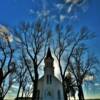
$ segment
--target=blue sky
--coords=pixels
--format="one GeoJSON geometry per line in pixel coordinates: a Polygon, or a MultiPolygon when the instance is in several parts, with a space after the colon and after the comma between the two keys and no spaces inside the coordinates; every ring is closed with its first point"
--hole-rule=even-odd
{"type": "MultiPolygon", "coordinates": [[[[67,17],[67,22],[73,24],[74,27],[78,30],[83,26],[87,26],[91,31],[95,32],[97,37],[89,43],[89,48],[90,46],[91,51],[95,52],[99,59],[100,59],[100,26],[100,0],[85,0],[85,3],[84,3],[80,5],[74,5],[69,14],[67,11],[70,6],[70,4],[66,4],[65,5],[64,0],[0,0],[0,24],[4,24],[11,27],[15,27],[17,25],[22,21],[27,20],[31,21],[35,19],[36,14],[40,14],[37,12],[41,12],[44,9],[48,9],[50,12],[50,16],[56,15],[59,15],[59,18],[57,17],[58,20],[62,15],[62,18],[67,17]],[[62,10],[59,10],[63,3],[64,7],[62,10]]],[[[98,95],[96,95],[97,97],[100,93],[100,85],[99,85],[95,87],[96,90],[98,95]]],[[[98,80],[98,84],[100,84],[100,80],[98,80]]]]}

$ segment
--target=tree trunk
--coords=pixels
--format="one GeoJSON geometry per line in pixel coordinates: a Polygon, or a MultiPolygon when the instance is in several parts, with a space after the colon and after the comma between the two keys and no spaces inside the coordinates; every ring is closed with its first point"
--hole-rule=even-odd
{"type": "Polygon", "coordinates": [[[18,99],[21,87],[21,85],[20,83],[18,90],[16,100],[18,99]]]}
{"type": "Polygon", "coordinates": [[[78,94],[79,100],[84,100],[84,96],[82,86],[83,85],[79,85],[78,88],[78,94]]]}
{"type": "Polygon", "coordinates": [[[3,100],[3,89],[4,88],[0,87],[0,100],[3,100]]]}
{"type": "Polygon", "coordinates": [[[0,97],[0,100],[4,100],[3,97],[0,97]]]}
{"type": "Polygon", "coordinates": [[[24,90],[22,88],[22,94],[21,96],[23,99],[24,95],[24,90]]]}
{"type": "Polygon", "coordinates": [[[64,100],[68,100],[65,88],[64,81],[62,81],[63,89],[64,100]]]}
{"type": "Polygon", "coordinates": [[[74,100],[76,100],[75,96],[74,95],[74,100]]]}
{"type": "Polygon", "coordinates": [[[38,69],[36,67],[35,72],[35,78],[33,86],[33,93],[32,100],[36,100],[37,99],[37,95],[38,85],[38,69]]]}

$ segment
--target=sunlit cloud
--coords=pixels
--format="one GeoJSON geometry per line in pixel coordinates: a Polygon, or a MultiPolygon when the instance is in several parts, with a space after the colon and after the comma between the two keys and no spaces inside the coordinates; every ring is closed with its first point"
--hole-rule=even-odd
{"type": "Polygon", "coordinates": [[[21,39],[15,36],[13,37],[16,42],[22,42],[21,39]]]}
{"type": "Polygon", "coordinates": [[[13,35],[11,34],[10,33],[9,29],[5,26],[0,24],[0,38],[3,38],[6,42],[7,38],[11,43],[13,40],[13,35]]]}
{"type": "Polygon", "coordinates": [[[9,31],[5,26],[0,24],[0,34],[4,33],[8,33],[9,31]]]}
{"type": "Polygon", "coordinates": [[[100,88],[100,83],[95,83],[94,85],[98,87],[99,86],[100,88]]]}
{"type": "Polygon", "coordinates": [[[60,73],[58,62],[56,58],[55,58],[53,54],[54,60],[54,69],[55,75],[59,80],[60,76],[59,77],[60,73]]]}
{"type": "Polygon", "coordinates": [[[29,13],[32,15],[35,15],[39,17],[44,16],[44,17],[46,16],[50,16],[51,20],[53,17],[52,17],[55,13],[55,11],[58,18],[59,19],[61,20],[59,21],[62,21],[66,19],[70,21],[72,20],[73,21],[77,20],[79,17],[78,13],[79,14],[81,12],[86,12],[88,8],[87,4],[88,0],[64,0],[64,2],[58,2],[60,1],[56,2],[54,1],[52,4],[49,0],[48,2],[45,0],[38,1],[36,2],[35,0],[31,0],[33,1],[31,2],[36,4],[36,6],[40,5],[39,3],[41,3],[41,8],[42,9],[37,9],[36,12],[33,8],[29,9],[29,13]],[[49,2],[51,6],[49,8],[49,2]]]}
{"type": "Polygon", "coordinates": [[[60,15],[60,21],[65,21],[63,20],[67,17],[64,15],[60,15]]]}
{"type": "Polygon", "coordinates": [[[8,28],[4,27],[6,26],[0,25],[0,38],[4,39],[6,41],[8,38],[9,42],[13,42],[13,40],[18,41],[16,42],[21,42],[21,40],[17,37],[12,35],[8,28]]]}
{"type": "Polygon", "coordinates": [[[8,40],[11,42],[13,42],[13,35],[11,33],[8,37],[8,40]]]}
{"type": "Polygon", "coordinates": [[[66,3],[77,4],[82,4],[87,0],[65,0],[66,3]]]}
{"type": "Polygon", "coordinates": [[[16,98],[16,93],[18,90],[18,86],[14,85],[13,84],[10,90],[9,90],[7,95],[6,95],[5,99],[10,100],[14,100],[15,96],[16,98]]]}
{"type": "Polygon", "coordinates": [[[74,7],[76,6],[81,7],[79,8],[83,10],[83,12],[86,12],[87,10],[86,2],[89,0],[65,0],[65,3],[68,4],[69,4],[69,6],[67,10],[68,13],[70,13],[74,10],[72,9],[76,9],[74,7]],[[84,7],[83,8],[83,6],[84,6],[84,7]]]}
{"type": "Polygon", "coordinates": [[[89,81],[96,79],[95,78],[93,75],[85,75],[87,76],[83,79],[89,81]]]}
{"type": "Polygon", "coordinates": [[[68,9],[67,11],[69,14],[72,10],[73,4],[71,4],[68,9]]]}
{"type": "Polygon", "coordinates": [[[18,89],[18,86],[14,85],[12,85],[13,90],[14,89],[18,89]]]}

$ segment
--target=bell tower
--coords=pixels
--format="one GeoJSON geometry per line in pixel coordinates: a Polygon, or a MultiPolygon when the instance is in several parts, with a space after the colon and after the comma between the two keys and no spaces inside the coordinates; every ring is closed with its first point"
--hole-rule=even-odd
{"type": "Polygon", "coordinates": [[[54,68],[53,64],[54,60],[51,54],[51,51],[49,47],[47,53],[47,54],[44,60],[45,65],[44,69],[44,73],[45,75],[49,74],[50,75],[54,75],[54,68]]]}
{"type": "Polygon", "coordinates": [[[54,74],[54,59],[51,52],[50,47],[48,47],[44,61],[45,66],[44,67],[44,73],[43,77],[40,78],[38,82],[38,90],[40,91],[39,100],[64,100],[63,89],[63,87],[61,81],[59,79],[58,80],[54,74]],[[55,88],[56,86],[56,90],[55,88]]]}

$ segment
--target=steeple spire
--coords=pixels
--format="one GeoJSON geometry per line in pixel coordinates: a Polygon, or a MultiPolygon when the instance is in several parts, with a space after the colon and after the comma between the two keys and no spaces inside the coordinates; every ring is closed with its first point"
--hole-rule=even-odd
{"type": "Polygon", "coordinates": [[[48,67],[53,67],[53,62],[54,60],[51,53],[50,47],[48,47],[47,55],[46,56],[44,62],[45,62],[45,66],[48,67]]]}
{"type": "Polygon", "coordinates": [[[53,59],[53,57],[52,57],[50,48],[49,46],[46,57],[45,59],[49,58],[53,59]]]}
{"type": "Polygon", "coordinates": [[[49,75],[47,74],[51,75],[54,75],[54,65],[53,67],[54,60],[51,53],[50,47],[48,47],[47,54],[44,60],[45,65],[44,69],[45,75],[49,75]]]}

